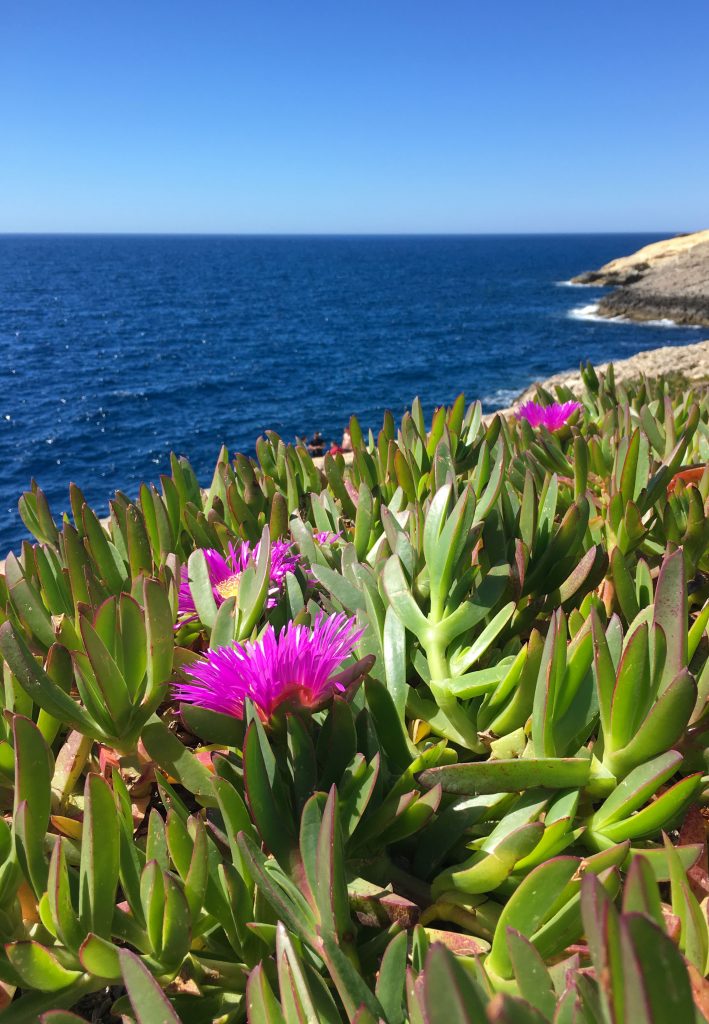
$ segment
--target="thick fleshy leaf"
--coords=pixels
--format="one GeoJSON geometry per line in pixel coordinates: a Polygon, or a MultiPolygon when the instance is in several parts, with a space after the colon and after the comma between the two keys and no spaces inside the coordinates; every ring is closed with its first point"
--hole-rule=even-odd
{"type": "Polygon", "coordinates": [[[237,836],[238,846],[243,860],[251,877],[258,885],[262,893],[274,909],[278,918],[295,934],[303,938],[313,946],[317,944],[315,929],[316,922],[313,913],[301,891],[290,880],[287,876],[262,854],[258,847],[244,831],[237,836]]]}
{"type": "Polygon", "coordinates": [[[516,982],[522,997],[546,1018],[552,1019],[556,1006],[556,999],[550,975],[541,957],[530,941],[518,931],[508,927],[507,934],[508,948],[516,982]]]}
{"type": "Polygon", "coordinates": [[[22,621],[28,628],[33,636],[47,649],[51,646],[55,639],[51,618],[36,587],[24,577],[20,577],[16,582],[9,587],[9,595],[13,605],[22,621]]]}
{"type": "Polygon", "coordinates": [[[172,671],[174,654],[173,615],[165,589],[155,580],[145,580],[143,586],[147,651],[147,667],[148,685],[147,694],[149,701],[157,694],[162,694],[164,685],[168,682],[172,671]]]}
{"type": "Polygon", "coordinates": [[[591,821],[591,827],[600,829],[628,817],[645,803],[677,770],[682,762],[682,756],[676,751],[672,750],[659,756],[652,761],[635,769],[619,784],[596,812],[591,821]]]}
{"type": "Polygon", "coordinates": [[[590,758],[525,758],[475,762],[447,765],[423,771],[418,779],[426,788],[440,784],[444,792],[460,795],[470,795],[519,791],[530,788],[543,787],[551,789],[560,789],[582,787],[589,782],[591,762],[590,758]]]}
{"type": "Polygon", "coordinates": [[[54,717],[88,735],[100,738],[102,734],[90,715],[43,671],[32,656],[23,638],[8,621],[0,625],[0,651],[23,689],[35,704],[54,717]]]}
{"type": "Polygon", "coordinates": [[[215,806],[216,802],[212,784],[213,776],[206,766],[201,763],[193,752],[168,730],[165,724],[154,715],[142,730],[142,740],[149,754],[168,775],[178,780],[186,789],[197,797],[204,806],[215,806]]]}
{"type": "Polygon", "coordinates": [[[352,927],[349,910],[342,839],[339,823],[337,792],[334,786],[330,790],[322,815],[322,820],[318,835],[315,856],[315,895],[320,914],[321,928],[328,931],[342,942],[352,927]]]}
{"type": "Polygon", "coordinates": [[[401,932],[391,940],[386,949],[382,958],[375,989],[375,993],[385,1012],[388,1024],[404,1024],[404,1010],[403,1005],[406,977],[407,955],[407,932],[401,932]]]}
{"type": "Polygon", "coordinates": [[[612,729],[611,717],[613,696],[616,679],[615,667],[609,645],[597,613],[594,608],[591,613],[591,619],[594,655],[594,676],[598,697],[601,725],[604,735],[610,736],[612,729]]]}
{"type": "Polygon", "coordinates": [[[417,604],[404,575],[398,556],[394,555],[387,561],[382,577],[383,585],[390,603],[396,614],[404,626],[417,636],[419,640],[424,640],[430,628],[428,620],[417,604]]]}
{"type": "Polygon", "coordinates": [[[465,490],[448,516],[446,515],[452,496],[453,488],[451,483],[447,483],[437,491],[432,500],[426,517],[423,534],[424,555],[429,574],[432,606],[432,616],[435,622],[440,619],[450,586],[453,571],[459,552],[459,541],[468,531],[472,522],[472,515],[468,514],[472,493],[469,489],[465,490]]]}
{"type": "MultiPolygon", "coordinates": [[[[93,674],[113,723],[115,735],[120,735],[124,733],[130,720],[132,708],[131,696],[127,684],[114,659],[97,633],[87,619],[82,618],[80,626],[83,643],[93,674]]],[[[83,670],[81,661],[78,669],[83,670]]]]}
{"type": "Polygon", "coordinates": [[[244,640],[250,636],[263,612],[268,594],[270,577],[271,559],[271,543],[268,527],[264,527],[259,544],[259,551],[255,566],[249,566],[242,574],[240,578],[239,597],[239,617],[237,633],[237,639],[244,640]]]}
{"type": "Polygon", "coordinates": [[[123,980],[138,1024],[181,1024],[180,1019],[162,990],[141,960],[131,950],[123,949],[119,952],[123,980]]]}
{"type": "Polygon", "coordinates": [[[660,693],[666,688],[687,665],[687,588],[683,550],[679,549],[665,557],[658,578],[655,595],[653,620],[663,631],[667,646],[664,668],[660,684],[660,693]]]}
{"type": "Polygon", "coordinates": [[[402,723],[404,722],[408,688],[406,680],[407,663],[406,658],[406,638],[404,626],[391,606],[386,609],[384,624],[382,648],[386,685],[402,723]]]}
{"type": "Polygon", "coordinates": [[[90,933],[86,938],[79,951],[79,958],[84,970],[96,977],[103,978],[114,983],[120,981],[122,975],[121,968],[119,947],[108,941],[96,935],[90,933]]]}
{"type": "Polygon", "coordinates": [[[709,929],[705,912],[692,892],[677,852],[672,846],[668,838],[664,836],[664,845],[670,873],[673,912],[680,918],[681,930],[679,944],[688,961],[692,963],[701,974],[705,974],[708,966],[709,948],[709,929]]]}
{"type": "Polygon", "coordinates": [[[351,614],[358,610],[366,611],[366,605],[364,596],[356,586],[342,575],[325,565],[313,563],[311,567],[312,574],[318,582],[322,584],[347,612],[351,614]]]}
{"type": "Polygon", "coordinates": [[[86,1024],[85,1019],[80,1017],[69,1011],[63,1010],[51,1010],[46,1013],[41,1014],[39,1018],[40,1024],[86,1024]]]}
{"type": "Polygon", "coordinates": [[[307,968],[299,957],[283,924],[279,923],[276,930],[276,957],[281,1003],[286,1016],[287,1023],[306,1021],[316,1021],[320,1024],[341,1024],[341,1016],[328,989],[318,974],[307,968]]]}
{"type": "Polygon", "coordinates": [[[695,706],[697,698],[697,686],[691,674],[685,669],[664,690],[640,726],[622,749],[615,751],[609,759],[609,767],[618,775],[623,774],[636,765],[646,762],[680,741],[695,706]]]}
{"type": "Polygon", "coordinates": [[[260,722],[255,718],[248,727],[244,743],[244,784],[246,796],[253,819],[266,846],[283,865],[287,865],[297,844],[295,824],[283,790],[275,760],[260,722]]]}
{"type": "Polygon", "coordinates": [[[692,1021],[695,1017],[695,1008],[688,974],[680,953],[664,931],[642,914],[631,913],[621,918],[621,947],[623,955],[623,968],[626,1021],[642,1020],[652,1024],[663,1024],[667,1021],[692,1021]]]}
{"type": "Polygon", "coordinates": [[[471,1020],[485,1021],[485,1012],[482,994],[470,975],[449,951],[441,944],[432,944],[426,959],[424,977],[424,998],[428,1024],[470,1024],[471,1020]]]}
{"type": "Polygon", "coordinates": [[[86,778],[84,793],[84,816],[82,836],[80,875],[79,918],[86,932],[90,931],[105,939],[110,938],[114,913],[115,895],[119,874],[119,827],[116,815],[113,795],[107,782],[101,776],[91,773],[86,778]]]}
{"type": "Polygon", "coordinates": [[[36,941],[21,941],[5,944],[5,951],[9,961],[21,979],[23,985],[30,989],[35,989],[41,992],[56,992],[66,988],[81,976],[81,971],[66,969],[52,952],[36,941]]]}
{"type": "Polygon", "coordinates": [[[38,897],[46,890],[48,867],[44,852],[45,837],[49,824],[51,787],[51,754],[39,730],[32,721],[17,714],[12,723],[15,760],[14,813],[18,851],[22,868],[38,897]]]}
{"type": "Polygon", "coordinates": [[[599,983],[600,999],[603,1005],[605,1018],[619,1023],[624,1020],[625,991],[622,981],[623,977],[619,916],[607,891],[595,875],[589,872],[581,882],[581,907],[586,939],[599,983]]]}
{"type": "Polygon", "coordinates": [[[467,862],[444,872],[433,882],[432,891],[434,896],[442,894],[449,890],[456,890],[470,894],[484,893],[498,888],[510,874],[518,861],[530,854],[539,842],[544,831],[544,825],[540,822],[531,822],[520,826],[504,837],[490,851],[483,848],[475,853],[467,862]]]}
{"type": "Polygon", "coordinates": [[[660,927],[664,926],[660,893],[654,873],[647,858],[639,852],[631,861],[627,875],[623,895],[623,913],[629,913],[634,912],[643,913],[655,921],[660,927]]]}
{"type": "Polygon", "coordinates": [[[454,675],[459,676],[463,674],[484,655],[500,634],[511,618],[515,610],[515,602],[509,602],[495,615],[471,645],[451,660],[451,668],[454,675]]]}
{"type": "MultiPolygon", "coordinates": [[[[648,646],[648,626],[643,622],[626,640],[624,649],[618,669],[612,700],[610,727],[610,733],[604,737],[607,750],[616,751],[625,746],[634,734],[650,690],[648,646]]],[[[667,744],[664,748],[654,751],[658,753],[672,744],[667,744]]]]}
{"type": "Polygon", "coordinates": [[[492,948],[486,964],[498,977],[511,978],[513,971],[506,939],[506,928],[514,928],[529,939],[550,913],[559,894],[576,873],[579,861],[574,857],[558,857],[541,865],[524,878],[503,909],[496,928],[492,948]]]}
{"type": "Polygon", "coordinates": [[[400,771],[406,770],[416,755],[416,751],[410,742],[391,695],[387,688],[374,679],[368,679],[365,683],[365,693],[381,749],[385,752],[390,763],[400,771]]]}
{"type": "Polygon", "coordinates": [[[77,913],[72,900],[69,874],[65,852],[66,840],[60,836],[52,852],[47,886],[48,898],[54,927],[59,938],[66,947],[72,950],[77,950],[86,934],[77,920],[77,913]]]}
{"type": "Polygon", "coordinates": [[[620,843],[627,839],[634,840],[649,838],[674,824],[702,788],[702,777],[699,773],[680,780],[673,786],[665,791],[651,803],[630,817],[610,825],[603,825],[602,834],[613,842],[620,843]]]}
{"type": "Polygon", "coordinates": [[[248,1019],[254,1021],[258,1020],[266,1024],[287,1024],[280,1007],[267,978],[262,964],[258,964],[251,972],[248,979],[246,993],[248,1019]]]}
{"type": "Polygon", "coordinates": [[[190,556],[188,562],[188,574],[190,591],[200,621],[209,628],[213,626],[217,612],[217,608],[207,563],[203,550],[199,547],[190,556]]]}

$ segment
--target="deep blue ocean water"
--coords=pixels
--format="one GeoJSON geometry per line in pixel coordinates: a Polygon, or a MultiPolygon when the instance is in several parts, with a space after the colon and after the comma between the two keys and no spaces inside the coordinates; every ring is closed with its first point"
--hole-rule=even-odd
{"type": "Polygon", "coordinates": [[[600,290],[559,286],[562,281],[662,236],[635,235],[326,237],[0,236],[0,555],[26,535],[17,511],[17,499],[34,476],[47,494],[56,516],[68,507],[68,483],[74,480],[101,512],[116,487],[134,495],[141,480],[155,480],[168,469],[169,450],[188,455],[202,481],[208,482],[221,443],[233,450],[252,451],[255,438],[268,427],[288,439],[319,431],[336,440],[353,412],[365,427],[378,428],[385,408],[399,415],[418,393],[427,412],[463,391],[490,409],[504,405],[529,382],[589,359],[621,358],[653,346],[698,340],[695,329],[599,321],[570,314],[593,303],[600,290]]]}

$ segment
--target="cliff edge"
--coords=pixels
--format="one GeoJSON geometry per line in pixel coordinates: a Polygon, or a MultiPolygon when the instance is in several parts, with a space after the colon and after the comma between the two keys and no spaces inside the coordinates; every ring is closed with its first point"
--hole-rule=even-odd
{"type": "MultiPolygon", "coordinates": [[[[709,380],[709,339],[692,344],[675,346],[665,346],[639,352],[625,359],[612,361],[616,383],[637,379],[641,375],[651,378],[679,375],[689,383],[696,385],[705,385],[709,380]]],[[[583,383],[580,371],[571,369],[553,375],[540,383],[545,390],[553,392],[557,385],[568,387],[577,395],[582,391],[583,383]]],[[[537,383],[533,383],[519,395],[510,409],[498,410],[504,414],[511,414],[522,403],[535,398],[537,383]]],[[[593,366],[597,371],[607,373],[610,362],[593,366]]]]}
{"type": "Polygon", "coordinates": [[[585,272],[572,279],[573,283],[614,287],[613,291],[599,301],[598,314],[612,318],[621,316],[638,321],[666,319],[685,325],[709,325],[709,229],[650,244],[628,256],[613,260],[597,270],[585,272]]]}

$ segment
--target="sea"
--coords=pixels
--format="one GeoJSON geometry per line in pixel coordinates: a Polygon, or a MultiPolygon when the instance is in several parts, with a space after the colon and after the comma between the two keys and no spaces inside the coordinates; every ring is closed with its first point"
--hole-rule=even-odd
{"type": "Polygon", "coordinates": [[[33,478],[42,486],[57,517],[68,507],[68,484],[73,480],[102,515],[115,488],[135,496],[141,481],[156,481],[169,469],[169,452],[188,455],[201,481],[208,484],[220,446],[252,454],[256,438],[268,428],[290,441],[320,431],[328,441],[338,441],[352,413],[376,433],[388,408],[398,417],[418,394],[429,416],[436,405],[452,402],[461,391],[490,410],[505,406],[526,384],[589,359],[597,363],[654,347],[698,340],[696,330],[664,321],[646,324],[598,319],[594,310],[602,289],[569,286],[570,277],[667,235],[653,234],[414,236],[0,236],[0,556],[27,536],[17,511],[17,500],[33,478]]]}

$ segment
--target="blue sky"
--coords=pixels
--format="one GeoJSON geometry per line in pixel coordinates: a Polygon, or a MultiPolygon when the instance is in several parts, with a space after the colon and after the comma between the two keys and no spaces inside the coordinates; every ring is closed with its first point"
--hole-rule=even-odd
{"type": "Polygon", "coordinates": [[[16,0],[0,7],[0,231],[335,232],[669,231],[709,227],[709,5],[706,0],[622,2],[433,0],[126,0],[122,4],[94,0],[16,0]]]}

